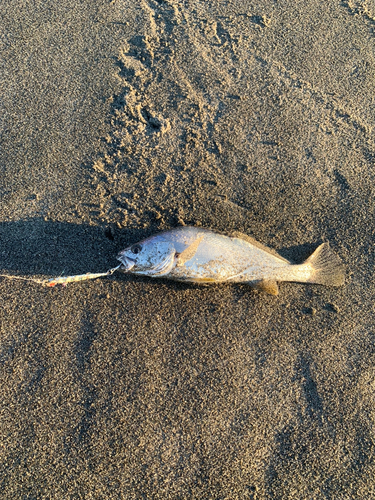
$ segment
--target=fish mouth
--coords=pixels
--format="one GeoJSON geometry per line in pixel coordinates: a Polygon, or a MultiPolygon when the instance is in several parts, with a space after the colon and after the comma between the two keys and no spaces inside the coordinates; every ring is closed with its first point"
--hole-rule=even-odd
{"type": "Polygon", "coordinates": [[[126,256],[121,252],[120,252],[117,257],[117,260],[121,262],[123,264],[120,268],[121,271],[127,272],[131,270],[135,265],[135,261],[132,259],[126,256]]]}

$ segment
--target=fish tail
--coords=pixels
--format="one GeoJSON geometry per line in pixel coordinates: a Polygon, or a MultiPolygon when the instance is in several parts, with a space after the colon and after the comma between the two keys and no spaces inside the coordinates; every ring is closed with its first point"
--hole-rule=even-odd
{"type": "Polygon", "coordinates": [[[332,286],[339,286],[344,283],[345,275],[345,267],[340,259],[331,249],[328,243],[322,243],[301,266],[310,268],[310,275],[307,280],[303,280],[307,282],[332,286]]]}

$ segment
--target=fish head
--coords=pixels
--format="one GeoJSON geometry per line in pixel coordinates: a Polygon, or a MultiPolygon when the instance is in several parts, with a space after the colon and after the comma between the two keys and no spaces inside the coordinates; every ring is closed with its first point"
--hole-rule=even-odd
{"type": "Polygon", "coordinates": [[[170,273],[176,262],[176,253],[174,245],[171,241],[159,235],[144,240],[129,247],[119,253],[117,259],[123,264],[122,271],[153,276],[160,276],[170,273]]]}

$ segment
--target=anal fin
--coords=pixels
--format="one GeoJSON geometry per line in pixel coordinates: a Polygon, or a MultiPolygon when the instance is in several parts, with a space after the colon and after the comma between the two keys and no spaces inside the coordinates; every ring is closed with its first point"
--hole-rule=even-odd
{"type": "Polygon", "coordinates": [[[257,281],[249,282],[248,284],[254,288],[254,289],[262,291],[275,296],[279,294],[279,288],[277,283],[273,280],[261,280],[257,281]]]}

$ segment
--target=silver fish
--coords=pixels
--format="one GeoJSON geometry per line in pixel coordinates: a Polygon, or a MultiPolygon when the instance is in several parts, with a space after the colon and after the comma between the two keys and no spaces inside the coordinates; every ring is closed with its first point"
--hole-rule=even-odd
{"type": "Polygon", "coordinates": [[[286,281],[337,286],[344,284],[344,267],[340,259],[331,250],[328,243],[322,243],[304,263],[295,265],[249,236],[238,233],[228,236],[216,233],[210,230],[196,227],[180,227],[175,229],[157,234],[131,246],[120,252],[117,258],[122,264],[121,271],[153,277],[161,277],[181,281],[197,283],[210,283],[237,282],[244,283],[273,295],[279,294],[277,282],[286,281]]]}

